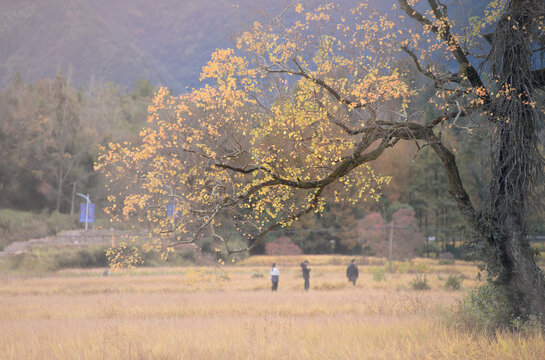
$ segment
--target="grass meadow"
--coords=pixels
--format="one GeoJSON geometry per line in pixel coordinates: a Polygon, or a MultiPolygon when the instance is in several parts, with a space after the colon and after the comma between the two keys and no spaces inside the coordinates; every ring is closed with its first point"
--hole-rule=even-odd
{"type": "Polygon", "coordinates": [[[312,266],[310,291],[305,293],[299,267],[300,257],[275,257],[255,256],[237,265],[218,267],[137,268],[129,272],[114,272],[110,277],[101,277],[104,269],[84,270],[64,270],[42,277],[1,274],[0,279],[0,359],[544,359],[545,342],[541,332],[500,332],[489,334],[475,332],[445,320],[466,292],[479,284],[476,265],[458,261],[454,264],[441,265],[435,260],[422,259],[409,263],[394,263],[392,274],[384,273],[385,265],[380,261],[365,260],[365,264],[360,266],[360,277],[356,288],[345,279],[345,268],[349,258],[338,256],[308,256],[312,266]],[[278,293],[271,293],[268,269],[273,260],[278,263],[281,273],[278,293]],[[412,286],[416,276],[425,277],[430,290],[414,290],[412,286]],[[461,288],[456,290],[444,287],[450,274],[461,279],[461,288]]]}

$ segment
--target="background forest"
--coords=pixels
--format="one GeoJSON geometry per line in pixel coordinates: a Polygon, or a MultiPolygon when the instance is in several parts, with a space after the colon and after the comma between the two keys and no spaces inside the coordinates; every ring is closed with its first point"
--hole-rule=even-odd
{"type": "MultiPolygon", "coordinates": [[[[96,83],[84,90],[75,88],[70,76],[58,72],[55,78],[46,78],[25,84],[18,72],[6,89],[0,92],[0,151],[3,155],[0,159],[0,208],[24,211],[33,213],[73,215],[60,227],[77,228],[76,219],[81,199],[75,196],[76,192],[89,193],[93,202],[97,204],[97,226],[127,227],[132,224],[109,224],[106,215],[101,210],[106,200],[105,179],[92,168],[98,154],[98,145],[116,141],[130,141],[136,138],[147,117],[147,108],[151,101],[155,88],[148,80],[140,79],[130,91],[112,83],[96,83]]],[[[399,249],[398,257],[424,252],[435,254],[448,250],[457,256],[466,256],[463,249],[463,238],[457,228],[462,222],[455,206],[448,195],[444,172],[438,160],[425,148],[419,150],[414,144],[408,143],[393,149],[373,165],[374,171],[392,178],[384,190],[382,199],[377,203],[342,204],[328,203],[323,214],[310,215],[287,229],[269,236],[268,242],[287,235],[304,253],[353,253],[382,254],[386,253],[387,226],[393,220],[403,245],[399,249]],[[436,241],[425,244],[427,237],[435,237],[436,241]]],[[[422,103],[414,103],[413,114],[425,113],[426,101],[423,97],[422,103]]],[[[479,142],[474,144],[461,143],[455,146],[471,148],[479,160],[479,142]]],[[[463,174],[470,179],[477,179],[481,168],[474,160],[473,173],[463,174]]],[[[20,236],[11,236],[12,240],[36,235],[31,232],[20,236]]],[[[447,134],[453,143],[457,142],[456,132],[447,134]]],[[[256,249],[258,253],[266,251],[264,244],[256,249]]],[[[480,196],[475,189],[471,195],[480,196]]],[[[287,248],[280,246],[281,252],[287,248]]]]}
{"type": "MultiPolygon", "coordinates": [[[[45,235],[66,228],[78,228],[76,219],[80,201],[75,192],[88,193],[97,205],[97,227],[123,227],[134,224],[110,224],[102,209],[106,201],[105,179],[92,169],[98,155],[98,145],[136,139],[147,118],[147,108],[158,85],[167,85],[175,94],[199,85],[198,74],[215,48],[232,46],[232,37],[249,26],[246,19],[268,18],[282,10],[282,2],[185,1],[182,7],[176,2],[167,0],[151,3],[143,1],[94,1],[72,0],[67,2],[9,1],[3,3],[0,15],[0,212],[0,231],[4,232],[2,248],[12,241],[45,235]],[[14,231],[16,219],[29,216],[57,217],[51,226],[33,231],[14,231]]],[[[448,192],[448,185],[441,164],[428,148],[408,142],[391,149],[371,166],[377,173],[392,177],[379,203],[337,204],[327,202],[324,214],[307,216],[287,229],[273,233],[267,239],[268,243],[281,239],[279,243],[269,246],[270,251],[302,251],[306,253],[342,253],[384,255],[387,250],[388,227],[392,222],[399,244],[393,251],[397,258],[419,253],[437,255],[446,251],[457,257],[469,257],[464,245],[465,237],[459,228],[463,222],[448,192]]],[[[478,129],[444,129],[443,136],[466,157],[459,160],[470,164],[462,175],[472,198],[478,201],[484,166],[486,145],[478,129]],[[459,131],[474,132],[471,142],[459,142],[459,131]]],[[[423,90],[419,99],[406,111],[410,117],[431,118],[434,113],[423,90]]],[[[417,88],[433,87],[406,63],[407,81],[417,88]]],[[[482,10],[483,4],[467,3],[465,17],[482,10]]],[[[266,251],[266,243],[254,250],[260,254],[266,251]]],[[[375,6],[381,9],[390,5],[376,2],[375,6]]]]}

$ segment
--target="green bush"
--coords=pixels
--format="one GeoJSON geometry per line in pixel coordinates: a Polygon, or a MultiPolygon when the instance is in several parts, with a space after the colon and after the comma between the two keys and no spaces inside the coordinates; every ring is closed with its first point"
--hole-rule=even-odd
{"type": "Polygon", "coordinates": [[[97,247],[79,248],[70,248],[38,247],[34,248],[30,251],[3,259],[1,265],[8,270],[19,272],[32,273],[43,273],[52,272],[67,268],[85,268],[108,267],[108,262],[105,254],[106,246],[95,246],[97,247]]]}
{"type": "Polygon", "coordinates": [[[531,315],[527,321],[524,321],[519,318],[515,318],[511,323],[514,330],[518,332],[528,336],[537,335],[541,335],[545,329],[545,328],[541,321],[535,315],[531,315]]]}
{"type": "Polygon", "coordinates": [[[0,209],[0,251],[14,241],[22,241],[37,238],[45,237],[56,233],[62,230],[77,229],[78,225],[76,218],[68,214],[62,214],[55,212],[50,214],[46,211],[39,214],[35,213],[6,209],[0,209]]]}
{"type": "MultiPolygon", "coordinates": [[[[110,247],[102,244],[102,246],[92,246],[81,248],[67,247],[63,248],[45,247],[36,247],[27,252],[6,258],[0,261],[0,266],[6,270],[10,271],[30,273],[47,273],[69,268],[100,268],[109,267],[108,258],[105,251],[110,247]]],[[[151,267],[162,266],[181,266],[195,263],[195,253],[193,249],[177,250],[169,254],[165,260],[162,259],[160,254],[156,252],[145,252],[137,245],[136,252],[142,256],[141,260],[137,266],[147,266],[151,267]]]]}
{"type": "Polygon", "coordinates": [[[0,230],[7,232],[14,229],[18,227],[22,227],[36,220],[38,215],[32,213],[7,209],[0,209],[0,230]]]}
{"type": "Polygon", "coordinates": [[[378,267],[374,267],[370,269],[371,274],[372,273],[374,282],[375,281],[378,282],[385,280],[385,276],[386,270],[383,268],[378,267]]]}
{"type": "Polygon", "coordinates": [[[78,229],[78,224],[76,220],[76,217],[69,214],[62,214],[58,212],[54,211],[44,220],[48,228],[50,234],[56,234],[62,230],[74,229],[78,229]]]}
{"type": "Polygon", "coordinates": [[[427,279],[425,275],[419,274],[418,273],[410,284],[413,290],[429,290],[430,288],[429,284],[427,283],[427,279]]]}
{"type": "Polygon", "coordinates": [[[419,254],[424,255],[424,254],[429,257],[431,252],[432,253],[436,256],[442,252],[440,245],[435,242],[427,242],[422,245],[422,246],[419,252],[419,254]]]}
{"type": "Polygon", "coordinates": [[[475,260],[476,257],[474,251],[467,246],[466,244],[462,244],[458,246],[454,246],[451,244],[447,244],[445,250],[450,253],[452,253],[455,259],[464,260],[468,261],[475,260]]]}
{"type": "MultiPolygon", "coordinates": [[[[418,274],[427,273],[431,272],[431,267],[427,264],[423,263],[419,263],[414,260],[410,261],[402,262],[396,261],[392,262],[391,269],[392,273],[397,273],[401,274],[410,273],[418,274]]],[[[388,269],[387,265],[384,270],[388,269]]]]}
{"type": "Polygon", "coordinates": [[[70,251],[65,251],[55,256],[55,263],[58,269],[69,268],[88,268],[107,267],[109,266],[106,254],[107,246],[101,246],[99,247],[85,248],[77,250],[76,252],[70,251]]]}
{"type": "Polygon", "coordinates": [[[462,278],[461,276],[451,275],[449,275],[445,283],[445,288],[449,290],[458,290],[461,288],[462,278]]]}
{"type": "Polygon", "coordinates": [[[167,255],[166,258],[162,258],[161,253],[154,251],[143,251],[139,248],[137,252],[142,255],[142,263],[138,266],[147,266],[151,267],[162,266],[180,266],[184,265],[193,264],[196,262],[195,254],[195,250],[191,249],[175,250],[167,255]]]}
{"type": "Polygon", "coordinates": [[[462,300],[450,321],[457,327],[469,330],[483,331],[492,333],[498,329],[510,327],[513,323],[513,310],[508,301],[507,297],[502,288],[490,282],[484,285],[471,291],[466,298],[462,300]]]}

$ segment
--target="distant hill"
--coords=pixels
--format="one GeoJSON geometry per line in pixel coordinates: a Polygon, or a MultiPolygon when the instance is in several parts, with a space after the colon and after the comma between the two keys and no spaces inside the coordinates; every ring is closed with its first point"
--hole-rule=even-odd
{"type": "MultiPolygon", "coordinates": [[[[49,0],[0,0],[0,88],[5,88],[11,81],[18,70],[26,83],[45,77],[53,77],[59,68],[66,73],[71,70],[76,86],[85,87],[92,81],[111,81],[131,88],[139,78],[147,78],[154,84],[163,84],[179,92],[199,85],[198,79],[201,68],[208,60],[213,49],[233,46],[232,39],[255,19],[269,18],[277,14],[287,5],[298,1],[280,0],[49,0]]],[[[383,1],[375,0],[376,5],[383,10],[390,7],[392,0],[383,1]]],[[[470,6],[482,7],[487,1],[479,1],[470,6]]],[[[314,3],[327,1],[306,0],[314,3]]]]}
{"type": "Polygon", "coordinates": [[[243,29],[253,17],[263,16],[263,10],[278,8],[286,1],[246,0],[155,0],[1,0],[0,5],[0,87],[5,88],[18,70],[25,81],[34,81],[43,77],[53,77],[59,68],[65,72],[72,71],[75,85],[86,87],[92,79],[110,81],[132,87],[137,79],[145,77],[155,84],[159,83],[181,91],[187,86],[192,87],[197,86],[200,70],[214,49],[231,46],[235,32],[243,29]]]}

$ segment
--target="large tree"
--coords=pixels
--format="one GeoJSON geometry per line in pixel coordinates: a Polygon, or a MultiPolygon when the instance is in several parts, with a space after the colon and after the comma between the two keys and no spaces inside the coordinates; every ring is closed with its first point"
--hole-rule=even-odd
{"type": "Polygon", "coordinates": [[[538,98],[544,79],[538,52],[542,50],[544,3],[538,0],[491,1],[484,16],[459,25],[447,17],[447,6],[437,1],[400,0],[389,15],[382,15],[363,4],[347,11],[330,4],[305,13],[301,4],[287,9],[268,24],[257,23],[239,37],[236,50],[218,50],[203,69],[202,78],[214,83],[179,97],[171,97],[165,89],[159,91],[150,109],[150,126],[143,131],[140,143],[111,144],[98,163],[112,176],[112,209],[118,208],[126,216],[140,214],[162,234],[169,234],[172,244],[194,242],[207,235],[224,243],[230,255],[253,248],[267,233],[323,208],[325,196],[341,202],[375,198],[386,178],[375,174],[367,164],[401,141],[414,141],[418,147],[429,146],[441,161],[449,182],[449,191],[486,256],[489,278],[503,287],[513,307],[514,315],[523,318],[545,314],[545,286],[542,272],[536,264],[527,238],[528,218],[532,197],[541,185],[543,160],[538,148],[537,126],[543,112],[538,98]],[[477,209],[466,190],[456,161],[456,150],[442,137],[444,127],[457,128],[471,138],[478,127],[490,145],[490,178],[485,199],[477,209]],[[410,104],[419,91],[408,85],[404,56],[436,87],[430,101],[435,108],[434,116],[427,116],[410,104]],[[232,250],[226,238],[234,230],[248,238],[249,248],[232,250]],[[173,204],[174,208],[167,217],[167,203],[173,204]],[[342,182],[342,191],[329,185],[342,182]],[[120,179],[127,179],[119,189],[120,179]]]}

